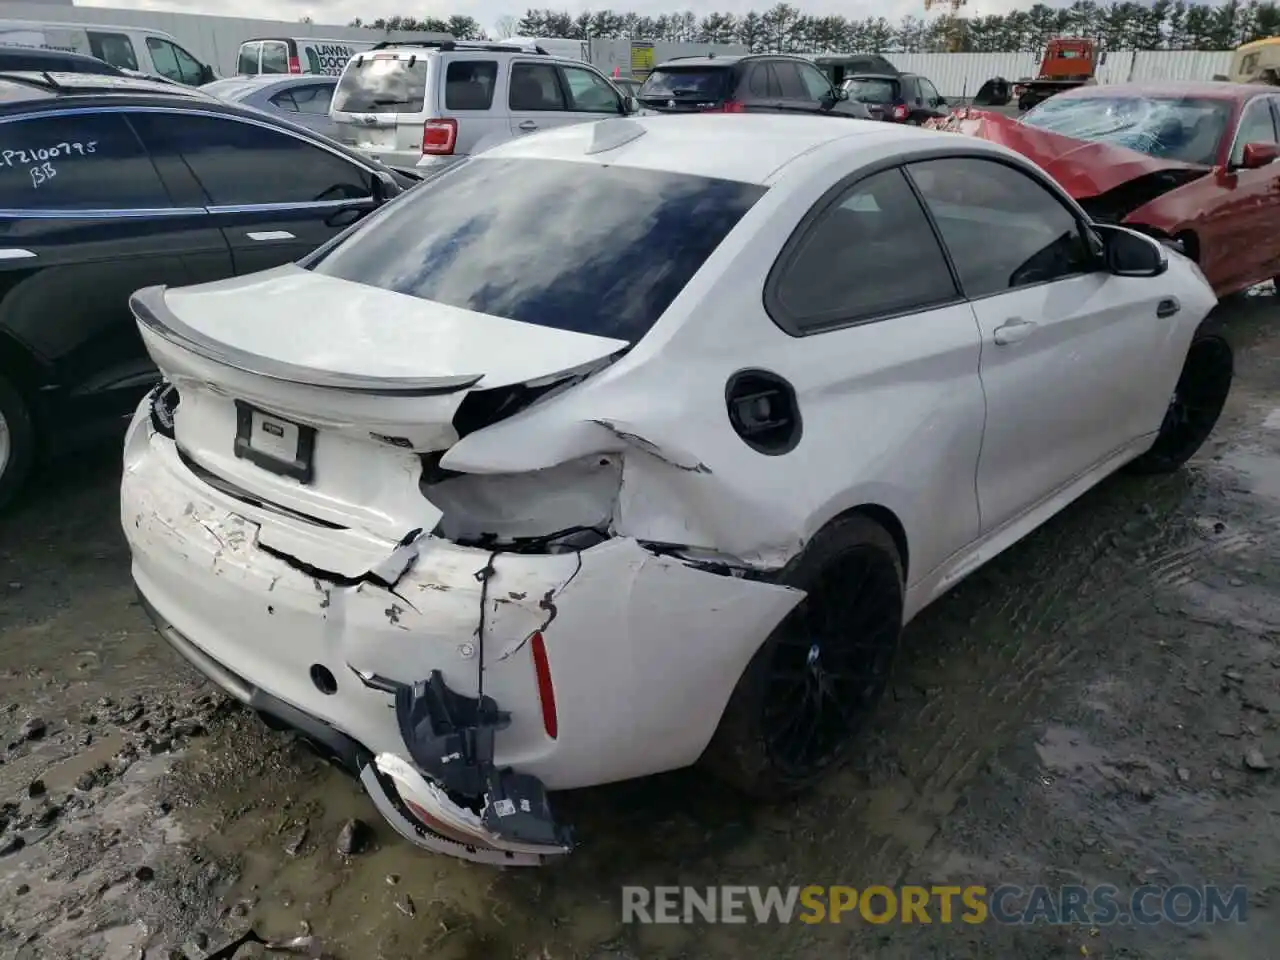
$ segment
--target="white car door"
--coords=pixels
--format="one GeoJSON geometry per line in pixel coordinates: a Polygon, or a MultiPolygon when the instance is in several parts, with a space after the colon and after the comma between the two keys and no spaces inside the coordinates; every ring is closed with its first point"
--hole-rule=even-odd
{"type": "Polygon", "coordinates": [[[1019,168],[986,157],[950,157],[911,163],[907,168],[935,220],[976,316],[982,336],[981,379],[988,407],[976,487],[985,534],[1019,517],[1156,426],[1162,385],[1171,381],[1167,369],[1175,325],[1168,317],[1180,308],[1167,286],[1151,279],[1117,277],[1105,271],[1077,215],[1044,184],[1019,168]]]}
{"type": "Polygon", "coordinates": [[[567,92],[564,88],[557,65],[553,62],[530,60],[514,60],[510,66],[508,92],[509,122],[512,137],[520,136],[576,122],[568,107],[567,92]]]}

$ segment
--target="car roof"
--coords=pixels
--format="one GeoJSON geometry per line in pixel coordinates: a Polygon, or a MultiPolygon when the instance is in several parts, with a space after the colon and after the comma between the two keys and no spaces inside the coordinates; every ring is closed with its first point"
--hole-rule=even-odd
{"type": "Polygon", "coordinates": [[[1257,84],[1243,84],[1211,80],[1207,81],[1176,81],[1140,82],[1082,86],[1059,93],[1054,98],[1084,98],[1126,96],[1169,97],[1187,97],[1232,100],[1250,99],[1259,95],[1276,92],[1276,88],[1257,84]]]}
{"type": "Polygon", "coordinates": [[[653,69],[658,70],[676,67],[688,67],[701,68],[719,66],[731,66],[751,55],[730,55],[699,56],[679,57],[664,61],[656,65],[653,69]]]}
{"type": "MultiPolygon", "coordinates": [[[[765,185],[787,163],[838,140],[853,140],[870,149],[906,140],[918,145],[926,141],[955,146],[955,134],[868,120],[780,114],[696,114],[680,116],[647,116],[620,118],[554,128],[533,137],[511,140],[485,150],[485,157],[587,160],[607,152],[609,164],[765,185]]],[[[980,149],[1003,154],[1008,152],[976,140],[980,149]]]]}
{"type": "Polygon", "coordinates": [[[63,104],[80,106],[122,101],[129,102],[140,100],[167,102],[178,100],[194,100],[198,102],[220,101],[197,88],[134,77],[92,73],[61,73],[54,70],[0,70],[0,113],[17,113],[33,101],[47,109],[50,100],[63,104]]]}
{"type": "Polygon", "coordinates": [[[72,51],[57,50],[44,48],[5,44],[0,46],[0,57],[11,54],[27,57],[47,58],[53,60],[65,60],[92,61],[106,63],[98,58],[90,55],[72,51]]]}
{"type": "Polygon", "coordinates": [[[0,21],[7,25],[33,25],[45,28],[68,29],[136,33],[143,32],[149,35],[177,40],[172,34],[166,31],[132,24],[128,25],[92,22],[66,21],[35,18],[18,18],[0,17],[0,21]]]}
{"type": "Polygon", "coordinates": [[[0,83],[7,88],[4,99],[9,106],[27,99],[47,100],[50,95],[59,99],[131,94],[144,95],[161,94],[167,98],[188,96],[197,99],[208,99],[209,95],[194,88],[125,75],[121,76],[53,71],[0,71],[0,83]]]}

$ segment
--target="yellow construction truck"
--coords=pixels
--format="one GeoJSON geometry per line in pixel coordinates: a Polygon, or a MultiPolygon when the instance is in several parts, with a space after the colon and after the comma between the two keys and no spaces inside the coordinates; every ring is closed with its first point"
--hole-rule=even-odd
{"type": "Polygon", "coordinates": [[[1280,37],[1270,37],[1243,44],[1234,53],[1229,73],[1224,79],[1239,83],[1260,83],[1280,86],[1280,37]]]}

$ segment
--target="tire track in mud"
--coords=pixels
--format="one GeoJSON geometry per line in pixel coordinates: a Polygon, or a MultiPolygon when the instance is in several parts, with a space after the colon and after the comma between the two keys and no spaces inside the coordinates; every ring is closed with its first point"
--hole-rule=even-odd
{"type": "MultiPolygon", "coordinates": [[[[1185,588],[1217,572],[1229,557],[1237,567],[1250,552],[1273,554],[1280,546],[1280,516],[1260,517],[1242,501],[1231,470],[1206,448],[1203,459],[1173,477],[1153,478],[1120,476],[1109,479],[961,585],[913,623],[905,633],[899,685],[925,691],[924,703],[914,707],[892,699],[880,711],[879,741],[899,745],[878,763],[897,770],[886,788],[902,798],[888,823],[863,815],[838,845],[847,883],[887,883],[928,880],[911,874],[971,780],[1030,719],[1049,679],[1062,676],[1073,661],[1128,638],[1147,607],[1176,618],[1187,617],[1185,588]]],[[[1248,383],[1239,386],[1224,414],[1213,447],[1222,450],[1243,443],[1274,401],[1248,383]]],[[[1250,351],[1241,365],[1245,378],[1270,380],[1258,351],[1250,351]]],[[[828,793],[867,790],[847,774],[828,793]]],[[[1260,336],[1246,331],[1245,342],[1255,347],[1260,336]]]]}
{"type": "Polygon", "coordinates": [[[1196,515],[1206,500],[1216,500],[1216,469],[1199,467],[1183,477],[1152,481],[1123,477],[1108,481],[968,581],[913,623],[906,632],[897,689],[924,691],[923,704],[890,697],[880,712],[876,741],[897,746],[869,763],[895,772],[878,785],[865,768],[838,776],[822,795],[864,797],[847,820],[835,853],[826,858],[844,883],[904,883],[972,779],[1007,741],[1026,725],[1052,678],[1062,676],[1074,660],[1124,638],[1113,633],[1153,603],[1164,602],[1225,559],[1280,543],[1280,517],[1260,524],[1253,517],[1250,530],[1232,530],[1229,512],[1216,519],[1196,515]],[[1150,502],[1167,504],[1153,511],[1150,502]],[[887,802],[892,816],[882,817],[887,802]]]}

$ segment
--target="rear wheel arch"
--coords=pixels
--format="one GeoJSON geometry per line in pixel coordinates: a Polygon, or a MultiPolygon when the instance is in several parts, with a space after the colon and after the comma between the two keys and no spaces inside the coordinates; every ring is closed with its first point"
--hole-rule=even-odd
{"type": "Polygon", "coordinates": [[[34,397],[44,379],[42,366],[26,347],[4,332],[0,330],[0,376],[4,376],[16,388],[22,393],[25,401],[31,406],[35,406],[34,397]]]}
{"type": "Polygon", "coordinates": [[[818,530],[810,542],[825,530],[839,524],[847,518],[854,516],[864,516],[882,526],[892,539],[897,550],[904,577],[910,582],[910,565],[909,542],[904,525],[895,512],[887,507],[874,503],[863,503],[844,510],[827,520],[818,530]]]}
{"type": "Polygon", "coordinates": [[[0,333],[0,412],[5,420],[4,464],[0,464],[0,512],[20,494],[35,460],[38,434],[35,424],[35,401],[42,378],[39,364],[23,347],[11,338],[0,333]]]}
{"type": "Polygon", "coordinates": [[[805,789],[839,765],[850,753],[888,683],[899,635],[906,584],[904,567],[905,537],[896,515],[881,506],[865,504],[846,510],[826,523],[777,576],[778,581],[806,592],[803,600],[777,625],[751,659],[735,687],[701,759],[704,766],[730,784],[756,797],[775,797],[805,789]],[[792,695],[797,684],[805,686],[805,696],[798,700],[792,695]],[[791,742],[802,727],[807,735],[803,744],[791,742]]]}

